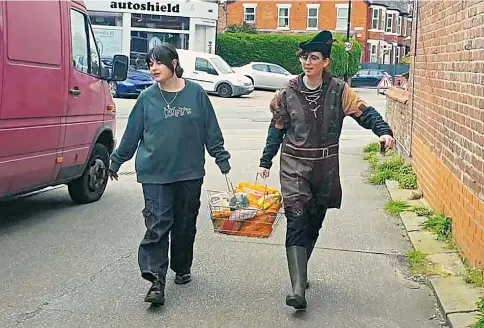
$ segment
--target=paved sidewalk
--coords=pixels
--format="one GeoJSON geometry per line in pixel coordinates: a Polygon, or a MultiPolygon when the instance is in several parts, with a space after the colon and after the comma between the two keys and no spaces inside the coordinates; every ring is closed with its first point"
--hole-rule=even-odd
{"type": "MultiPolygon", "coordinates": [[[[390,198],[384,186],[372,186],[365,183],[366,162],[362,159],[361,146],[376,140],[370,131],[365,131],[350,119],[345,124],[340,153],[343,199],[343,209],[329,211],[318,243],[309,264],[310,288],[307,293],[308,312],[298,313],[285,305],[285,297],[290,288],[284,245],[285,221],[281,222],[272,237],[266,240],[240,238],[214,234],[209,216],[205,193],[199,218],[192,283],[181,287],[172,283],[173,273],[169,273],[166,305],[158,309],[151,308],[142,301],[149,285],[140,278],[137,265],[137,248],[144,231],[141,188],[133,175],[122,175],[118,182],[110,183],[102,200],[89,206],[71,207],[64,187],[34,196],[35,204],[48,203],[54,208],[37,210],[34,218],[18,224],[0,236],[0,255],[17,254],[17,260],[0,269],[1,281],[0,320],[8,327],[28,328],[39,327],[84,327],[255,328],[285,327],[344,328],[352,327],[413,328],[441,327],[441,316],[431,289],[406,278],[407,266],[404,254],[412,247],[400,223],[385,214],[383,208],[390,198]]],[[[267,129],[268,109],[216,107],[232,158],[231,177],[234,183],[254,180],[267,129]]],[[[225,182],[211,158],[207,156],[207,174],[203,189],[225,189],[225,182]]],[[[268,183],[278,189],[278,157],[268,183]]],[[[132,167],[130,163],[122,169],[129,171],[132,167]]],[[[20,205],[25,212],[29,204],[20,205]]]]}

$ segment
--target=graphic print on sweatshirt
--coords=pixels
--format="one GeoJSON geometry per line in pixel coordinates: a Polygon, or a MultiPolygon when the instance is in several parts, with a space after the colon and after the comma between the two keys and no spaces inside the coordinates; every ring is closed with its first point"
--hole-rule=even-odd
{"type": "Polygon", "coordinates": [[[186,107],[185,106],[181,107],[178,106],[172,107],[169,105],[164,107],[164,112],[165,118],[170,118],[174,117],[176,118],[185,116],[193,114],[192,113],[192,108],[186,107]]]}

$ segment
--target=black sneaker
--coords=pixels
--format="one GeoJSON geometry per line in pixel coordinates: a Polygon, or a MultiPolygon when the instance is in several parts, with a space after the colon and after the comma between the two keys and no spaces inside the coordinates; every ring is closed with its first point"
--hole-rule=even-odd
{"type": "Polygon", "coordinates": [[[191,277],[190,273],[186,273],[184,274],[177,274],[176,273],[174,282],[177,284],[186,284],[190,282],[191,281],[191,277]]]}
{"type": "Polygon", "coordinates": [[[152,285],[145,297],[145,302],[147,302],[160,305],[164,305],[165,301],[164,288],[164,284],[160,281],[155,281],[152,285]]]}

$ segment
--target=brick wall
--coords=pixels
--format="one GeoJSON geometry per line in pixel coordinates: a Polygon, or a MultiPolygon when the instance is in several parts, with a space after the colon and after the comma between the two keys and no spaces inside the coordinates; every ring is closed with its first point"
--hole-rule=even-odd
{"type": "Polygon", "coordinates": [[[392,128],[397,145],[397,148],[400,153],[406,157],[409,157],[411,144],[411,130],[412,116],[408,109],[408,103],[410,96],[408,92],[402,89],[394,87],[387,90],[387,106],[386,119],[392,128]]]}
{"type": "Polygon", "coordinates": [[[484,0],[459,2],[448,0],[445,1],[419,1],[419,13],[413,17],[413,39],[417,38],[416,43],[412,42],[411,53],[415,55],[410,69],[409,90],[411,95],[407,112],[413,120],[413,126],[411,132],[411,151],[412,161],[424,196],[436,212],[453,217],[453,235],[464,256],[474,265],[484,268],[484,28],[484,0]]]}
{"type": "Polygon", "coordinates": [[[219,33],[223,32],[228,25],[227,24],[227,18],[226,5],[224,4],[219,4],[218,7],[218,24],[217,28],[219,33]]]}

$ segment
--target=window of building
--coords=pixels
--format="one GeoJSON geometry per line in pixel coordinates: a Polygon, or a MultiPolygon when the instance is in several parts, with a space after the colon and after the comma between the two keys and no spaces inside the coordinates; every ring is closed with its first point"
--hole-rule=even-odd
{"type": "Polygon", "coordinates": [[[402,20],[402,35],[405,36],[407,35],[407,20],[408,19],[404,18],[402,20]]]}
{"type": "Polygon", "coordinates": [[[121,13],[110,12],[88,11],[88,12],[91,22],[92,25],[111,26],[122,26],[123,14],[121,13]]]}
{"type": "Polygon", "coordinates": [[[337,5],[336,10],[337,10],[336,21],[336,30],[346,30],[347,28],[348,18],[348,14],[349,10],[348,9],[348,5],[337,5]]]}
{"type": "Polygon", "coordinates": [[[395,64],[399,64],[400,62],[400,47],[397,46],[393,49],[397,50],[395,52],[395,64]]]}
{"type": "Polygon", "coordinates": [[[130,56],[130,63],[137,68],[147,68],[145,62],[145,57],[149,49],[163,43],[168,43],[179,49],[188,49],[189,41],[189,34],[185,33],[152,32],[138,31],[132,31],[130,43],[131,47],[130,56]]]}
{"type": "Polygon", "coordinates": [[[308,11],[307,14],[307,29],[312,29],[317,30],[319,25],[319,4],[313,5],[315,4],[311,4],[306,6],[308,11]]]}
{"type": "Polygon", "coordinates": [[[379,29],[379,18],[381,13],[381,9],[373,8],[372,11],[372,29],[379,29]]]}
{"type": "Polygon", "coordinates": [[[256,22],[256,9],[257,5],[253,4],[243,4],[244,8],[244,21],[247,23],[252,24],[256,22]]]}
{"type": "Polygon", "coordinates": [[[290,27],[290,11],[291,5],[277,5],[278,9],[278,23],[277,28],[282,29],[289,29],[290,27]]]}
{"type": "Polygon", "coordinates": [[[134,27],[156,29],[184,30],[188,31],[190,23],[190,18],[186,17],[172,16],[157,15],[143,14],[131,14],[131,26],[134,27]]]}
{"type": "Polygon", "coordinates": [[[409,37],[411,36],[412,28],[412,21],[411,19],[407,19],[407,32],[406,36],[409,37]]]}
{"type": "Polygon", "coordinates": [[[370,62],[373,63],[377,63],[378,61],[377,53],[378,49],[377,44],[371,44],[370,47],[370,62]]]}
{"type": "Polygon", "coordinates": [[[388,15],[387,13],[386,24],[386,30],[384,30],[388,33],[392,33],[393,25],[393,15],[395,14],[390,13],[388,15]]]}
{"type": "Polygon", "coordinates": [[[88,74],[99,76],[100,70],[100,59],[99,57],[95,39],[89,24],[87,16],[80,12],[72,9],[71,12],[71,27],[72,35],[71,39],[72,45],[72,53],[73,65],[76,70],[88,74]]]}
{"type": "Polygon", "coordinates": [[[398,19],[397,30],[397,34],[400,35],[402,34],[402,17],[399,16],[398,19]]]}

